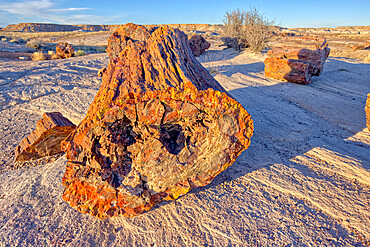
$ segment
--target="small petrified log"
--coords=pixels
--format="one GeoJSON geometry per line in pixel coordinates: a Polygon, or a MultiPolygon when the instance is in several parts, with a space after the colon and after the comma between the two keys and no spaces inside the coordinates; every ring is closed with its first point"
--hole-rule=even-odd
{"type": "Polygon", "coordinates": [[[271,50],[267,53],[268,57],[264,60],[265,66],[265,76],[276,79],[286,81],[302,84],[310,84],[312,76],[318,76],[322,73],[324,64],[329,54],[330,50],[326,41],[327,40],[323,40],[322,44],[313,46],[307,48],[291,47],[277,47],[271,50]]]}
{"type": "Polygon", "coordinates": [[[47,156],[56,155],[54,154],[62,153],[61,148],[61,142],[74,130],[76,126],[66,118],[62,114],[58,112],[51,112],[49,113],[44,113],[43,118],[36,123],[36,129],[17,146],[15,151],[16,161],[21,161],[35,160],[47,156]]]}
{"type": "Polygon", "coordinates": [[[238,102],[228,95],[222,87],[194,57],[187,43],[187,36],[179,30],[167,27],[154,28],[149,30],[142,26],[128,24],[115,31],[109,39],[108,52],[110,56],[110,62],[102,78],[102,85],[88,111],[86,116],[76,129],[62,144],[68,159],[63,183],[66,188],[63,197],[70,205],[81,212],[104,218],[119,215],[134,216],[148,210],[162,200],[172,200],[187,193],[191,188],[209,184],[215,176],[231,165],[242,151],[248,148],[253,131],[253,123],[248,113],[238,102]]]}
{"type": "Polygon", "coordinates": [[[64,42],[61,42],[57,44],[56,49],[56,55],[59,59],[63,59],[73,57],[74,55],[74,51],[73,47],[69,44],[64,42]]]}
{"type": "Polygon", "coordinates": [[[367,96],[366,107],[365,105],[366,120],[366,124],[370,132],[370,92],[367,96]]]}
{"type": "Polygon", "coordinates": [[[206,50],[210,47],[210,43],[205,40],[201,35],[194,35],[190,37],[188,41],[189,46],[195,57],[200,55],[206,50]]]}

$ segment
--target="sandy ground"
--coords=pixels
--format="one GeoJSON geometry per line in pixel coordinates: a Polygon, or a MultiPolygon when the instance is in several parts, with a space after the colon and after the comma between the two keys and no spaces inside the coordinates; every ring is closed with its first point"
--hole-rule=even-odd
{"type": "Polygon", "coordinates": [[[46,165],[13,170],[14,149],[19,142],[31,132],[44,111],[59,111],[77,125],[83,117],[101,83],[96,71],[108,63],[106,54],[97,54],[63,60],[40,61],[0,61],[0,242],[0,246],[366,246],[370,238],[370,133],[365,127],[365,107],[366,94],[370,92],[370,64],[343,58],[330,58],[325,65],[323,75],[313,78],[312,84],[305,86],[265,78],[263,71],[264,54],[237,53],[214,46],[198,59],[215,77],[251,114],[255,124],[255,131],[250,148],[240,155],[236,162],[206,187],[195,189],[176,201],[163,203],[152,210],[134,218],[119,217],[102,220],[77,212],[62,200],[63,187],[61,182],[67,160],[63,157],[46,165]]]}

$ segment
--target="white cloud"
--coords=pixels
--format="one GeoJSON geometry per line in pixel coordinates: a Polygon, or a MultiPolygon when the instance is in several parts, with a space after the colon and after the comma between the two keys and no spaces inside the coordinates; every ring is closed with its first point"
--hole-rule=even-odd
{"type": "Polygon", "coordinates": [[[0,4],[0,9],[9,13],[18,15],[27,16],[41,16],[48,13],[48,12],[55,4],[48,0],[41,0],[39,1],[27,1],[11,3],[0,4]]]}
{"type": "MultiPolygon", "coordinates": [[[[0,12],[6,12],[15,16],[16,22],[21,22],[18,20],[27,20],[27,22],[53,22],[67,24],[101,24],[114,21],[120,21],[126,15],[115,16],[111,17],[107,17],[96,15],[90,14],[86,11],[92,9],[84,7],[80,8],[71,7],[67,8],[58,8],[57,4],[49,0],[22,0],[17,2],[0,3],[0,12]]],[[[7,21],[10,22],[15,22],[13,21],[7,21]]]]}

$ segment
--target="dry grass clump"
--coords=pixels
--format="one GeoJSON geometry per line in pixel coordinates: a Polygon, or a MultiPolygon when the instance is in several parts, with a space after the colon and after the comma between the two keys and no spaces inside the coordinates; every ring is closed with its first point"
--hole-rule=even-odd
{"type": "Polygon", "coordinates": [[[79,49],[77,52],[77,56],[84,56],[85,54],[85,52],[84,51],[79,49]]]}
{"type": "Polygon", "coordinates": [[[55,53],[54,52],[51,56],[51,60],[59,59],[58,55],[55,53]]]}
{"type": "Polygon", "coordinates": [[[42,52],[34,52],[32,56],[31,57],[33,61],[36,61],[45,60],[45,57],[42,52]]]}
{"type": "Polygon", "coordinates": [[[256,52],[261,51],[266,47],[268,41],[272,36],[270,30],[274,22],[269,20],[261,14],[259,12],[256,8],[252,8],[248,12],[237,9],[232,11],[226,12],[224,22],[224,36],[223,40],[225,44],[237,50],[239,50],[244,47],[250,47],[251,50],[256,52]]]}

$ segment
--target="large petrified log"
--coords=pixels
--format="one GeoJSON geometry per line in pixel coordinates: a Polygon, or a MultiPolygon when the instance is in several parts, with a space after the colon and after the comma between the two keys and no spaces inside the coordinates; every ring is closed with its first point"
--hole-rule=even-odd
{"type": "Polygon", "coordinates": [[[56,49],[56,55],[59,59],[63,59],[73,57],[74,55],[74,51],[73,47],[69,44],[64,42],[61,42],[57,44],[56,49]]]}
{"type": "Polygon", "coordinates": [[[365,105],[366,120],[366,124],[370,132],[370,92],[367,96],[366,107],[365,105]]]}
{"type": "Polygon", "coordinates": [[[142,26],[126,24],[113,33],[109,40],[108,51],[110,58],[110,62],[102,78],[102,85],[88,111],[86,116],[76,129],[62,144],[68,159],[63,183],[66,187],[63,197],[70,205],[81,212],[104,218],[118,215],[133,216],[149,209],[162,200],[172,200],[187,193],[191,188],[208,184],[214,177],[233,163],[239,154],[249,146],[253,130],[253,123],[247,111],[223,89],[201,65],[195,58],[187,44],[187,36],[181,31],[167,27],[154,28],[149,30],[142,26]]]}
{"type": "Polygon", "coordinates": [[[310,84],[312,76],[318,76],[322,73],[324,64],[329,54],[330,50],[326,41],[326,39],[322,40],[315,40],[323,42],[319,45],[309,46],[307,48],[293,47],[277,47],[271,50],[267,53],[268,57],[264,60],[265,66],[265,76],[280,80],[303,84],[310,84]]]}
{"type": "Polygon", "coordinates": [[[15,160],[20,162],[30,160],[35,160],[43,157],[48,156],[54,155],[62,152],[61,149],[61,142],[74,130],[76,126],[66,118],[62,114],[58,112],[52,112],[48,113],[44,113],[43,118],[36,123],[36,129],[17,146],[15,150],[15,160]]]}
{"type": "Polygon", "coordinates": [[[189,46],[195,57],[200,55],[206,50],[210,47],[210,43],[205,40],[201,35],[194,35],[190,37],[188,41],[189,46]]]}

